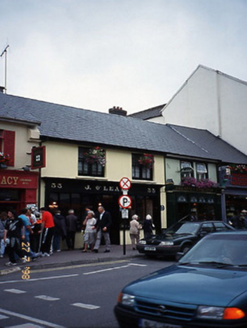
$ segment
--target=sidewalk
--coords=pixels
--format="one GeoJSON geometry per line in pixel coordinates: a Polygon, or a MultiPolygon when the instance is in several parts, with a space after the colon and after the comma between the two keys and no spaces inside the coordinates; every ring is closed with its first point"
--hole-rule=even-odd
{"type": "Polygon", "coordinates": [[[81,249],[76,249],[72,251],[65,250],[57,253],[57,252],[53,254],[48,257],[42,257],[33,262],[28,262],[24,264],[18,263],[16,266],[8,267],[4,265],[10,260],[6,254],[4,258],[0,258],[0,276],[14,272],[19,271],[23,268],[27,266],[34,270],[38,269],[51,268],[65,266],[76,265],[90,263],[104,262],[116,260],[122,260],[131,258],[136,257],[144,257],[136,250],[132,250],[131,245],[126,245],[126,250],[124,256],[124,249],[122,245],[112,245],[110,253],[104,253],[105,247],[101,246],[98,253],[90,252],[83,253],[81,249]]]}

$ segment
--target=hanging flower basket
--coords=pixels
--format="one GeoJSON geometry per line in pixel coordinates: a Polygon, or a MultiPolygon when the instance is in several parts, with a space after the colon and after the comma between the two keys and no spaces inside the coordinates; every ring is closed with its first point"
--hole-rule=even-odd
{"type": "Polygon", "coordinates": [[[105,157],[105,150],[97,146],[97,147],[90,149],[86,152],[84,152],[84,157],[87,163],[88,163],[92,164],[97,163],[104,167],[106,162],[105,157]]]}
{"type": "Polygon", "coordinates": [[[149,168],[153,168],[154,160],[154,156],[150,154],[146,153],[144,153],[141,157],[140,155],[139,161],[138,159],[139,164],[149,168]]]}
{"type": "Polygon", "coordinates": [[[184,186],[188,186],[200,188],[216,188],[218,184],[208,179],[203,179],[199,181],[192,177],[185,177],[187,178],[182,178],[181,184],[179,185],[184,186]]]}
{"type": "Polygon", "coordinates": [[[10,161],[10,156],[8,155],[6,155],[2,152],[0,152],[0,168],[7,168],[10,161]]]}
{"type": "Polygon", "coordinates": [[[229,168],[231,171],[231,173],[240,173],[247,174],[247,165],[230,165],[226,167],[229,168]]]}

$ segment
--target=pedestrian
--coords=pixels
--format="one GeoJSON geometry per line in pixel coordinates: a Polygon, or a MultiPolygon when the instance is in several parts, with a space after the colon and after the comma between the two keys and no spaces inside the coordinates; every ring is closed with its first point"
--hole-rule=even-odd
{"type": "Polygon", "coordinates": [[[65,239],[67,235],[67,231],[66,226],[65,217],[62,215],[60,210],[56,210],[53,218],[54,220],[55,228],[54,228],[53,247],[53,251],[56,252],[60,252],[61,250],[61,240],[65,239]]]}
{"type": "Polygon", "coordinates": [[[78,220],[77,216],[74,215],[74,210],[72,209],[71,208],[68,212],[68,216],[66,216],[67,238],[66,236],[66,239],[68,250],[74,250],[75,238],[75,236],[77,228],[77,220],[78,220]]]}
{"type": "Polygon", "coordinates": [[[152,220],[152,219],[151,215],[147,214],[149,215],[146,215],[146,218],[143,224],[144,236],[145,240],[146,239],[150,238],[153,234],[154,223],[153,225],[152,220]]]}
{"type": "Polygon", "coordinates": [[[196,208],[192,208],[190,212],[189,218],[190,216],[190,221],[197,221],[197,212],[196,208]]]}
{"type": "Polygon", "coordinates": [[[245,229],[245,214],[242,210],[240,214],[237,218],[237,229],[245,229]]]}
{"type": "Polygon", "coordinates": [[[110,227],[112,222],[111,215],[108,211],[105,211],[104,207],[101,205],[99,205],[98,208],[99,217],[96,224],[94,228],[97,229],[97,233],[96,242],[93,251],[96,253],[98,253],[98,249],[99,249],[102,237],[103,235],[105,242],[106,248],[104,252],[106,252],[104,253],[110,252],[110,248],[111,244],[110,239],[110,227]]]}
{"type": "Polygon", "coordinates": [[[3,258],[5,253],[6,242],[4,240],[4,233],[7,217],[7,212],[1,212],[0,217],[0,258],[3,258]]]}
{"type": "Polygon", "coordinates": [[[17,255],[22,262],[26,262],[21,258],[23,258],[23,254],[21,245],[21,241],[25,239],[25,235],[23,229],[23,223],[21,219],[22,218],[18,218],[16,212],[13,210],[9,210],[7,213],[7,218],[4,233],[4,242],[6,242],[8,237],[9,244],[9,248],[8,252],[9,258],[9,262],[5,264],[7,265],[5,266],[12,266],[16,265],[17,261],[16,256],[17,255]]]}
{"type": "Polygon", "coordinates": [[[36,253],[39,252],[39,244],[41,229],[42,231],[41,224],[40,213],[36,210],[34,206],[32,206],[27,213],[30,220],[31,226],[31,228],[33,232],[34,233],[30,234],[30,246],[32,251],[36,253]]]}
{"type": "Polygon", "coordinates": [[[136,245],[139,241],[140,235],[140,230],[142,227],[138,221],[139,218],[137,214],[136,214],[132,216],[132,220],[130,222],[130,228],[129,232],[132,246],[133,251],[134,250],[136,249],[136,245]]]}
{"type": "Polygon", "coordinates": [[[52,238],[54,234],[54,228],[55,226],[52,214],[44,207],[43,206],[40,210],[40,211],[42,215],[42,227],[41,246],[41,250],[42,256],[50,256],[50,253],[52,238]]]}
{"type": "Polygon", "coordinates": [[[17,217],[22,220],[23,224],[24,234],[25,238],[21,240],[23,241],[21,242],[23,254],[25,257],[30,259],[33,260],[37,258],[38,256],[38,254],[34,253],[31,248],[30,243],[30,235],[34,234],[33,233],[31,226],[31,223],[28,216],[29,212],[28,214],[29,209],[25,208],[21,211],[22,214],[17,217]]]}
{"type": "Polygon", "coordinates": [[[95,216],[95,213],[93,211],[89,210],[88,211],[87,216],[82,224],[86,226],[85,230],[84,239],[84,250],[83,248],[82,252],[87,252],[89,245],[91,250],[94,248],[96,237],[96,229],[92,229],[95,227],[97,221],[96,220],[94,216],[95,216]]]}

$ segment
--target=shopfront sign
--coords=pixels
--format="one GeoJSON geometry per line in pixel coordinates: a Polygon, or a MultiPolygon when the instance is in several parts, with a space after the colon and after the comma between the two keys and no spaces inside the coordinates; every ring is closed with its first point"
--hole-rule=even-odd
{"type": "Polygon", "coordinates": [[[231,185],[243,186],[247,186],[247,174],[246,174],[234,173],[236,174],[232,174],[231,179],[231,185]]]}
{"type": "Polygon", "coordinates": [[[29,172],[28,174],[20,171],[16,171],[12,170],[7,172],[1,173],[0,171],[0,187],[3,188],[37,188],[37,174],[31,173],[29,172]]]}
{"type": "Polygon", "coordinates": [[[42,147],[34,147],[32,148],[31,159],[31,167],[32,169],[36,169],[41,168],[46,166],[46,151],[45,146],[40,146],[42,147]]]}

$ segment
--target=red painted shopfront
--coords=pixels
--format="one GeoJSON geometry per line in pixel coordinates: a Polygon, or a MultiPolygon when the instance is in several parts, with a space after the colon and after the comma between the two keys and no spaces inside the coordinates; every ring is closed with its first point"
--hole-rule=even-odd
{"type": "Polygon", "coordinates": [[[4,169],[0,169],[0,212],[5,211],[9,208],[15,209],[19,213],[21,209],[25,207],[29,204],[37,204],[38,175],[38,172],[30,172],[4,169]]]}

